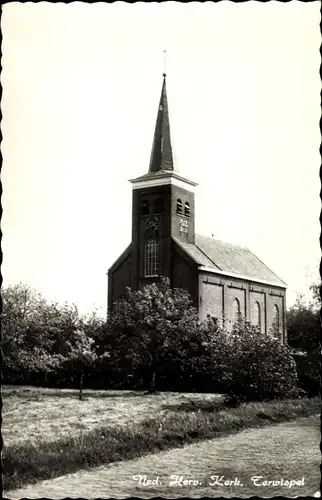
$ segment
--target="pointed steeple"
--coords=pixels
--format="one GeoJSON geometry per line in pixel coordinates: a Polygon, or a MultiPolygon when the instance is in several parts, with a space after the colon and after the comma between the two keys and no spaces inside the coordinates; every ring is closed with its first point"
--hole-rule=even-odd
{"type": "Polygon", "coordinates": [[[170,129],[168,106],[166,88],[166,73],[163,73],[163,82],[156,123],[154,135],[149,169],[149,173],[164,171],[174,171],[173,157],[171,144],[170,129]]]}
{"type": "Polygon", "coordinates": [[[163,77],[163,81],[154,134],[149,169],[147,173],[130,180],[134,190],[153,185],[163,185],[167,184],[184,185],[190,190],[198,184],[180,175],[176,163],[173,159],[173,152],[171,142],[169,115],[166,87],[166,74],[164,70],[163,77]]]}

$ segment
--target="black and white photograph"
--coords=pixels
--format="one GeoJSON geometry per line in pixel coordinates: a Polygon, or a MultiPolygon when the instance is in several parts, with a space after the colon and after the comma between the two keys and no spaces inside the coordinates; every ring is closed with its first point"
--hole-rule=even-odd
{"type": "Polygon", "coordinates": [[[5,498],[179,498],[320,497],[320,285],[320,200],[321,34],[321,1],[222,2],[104,3],[7,2],[2,5],[1,111],[2,197],[2,275],[1,302],[3,485],[5,498]]]}

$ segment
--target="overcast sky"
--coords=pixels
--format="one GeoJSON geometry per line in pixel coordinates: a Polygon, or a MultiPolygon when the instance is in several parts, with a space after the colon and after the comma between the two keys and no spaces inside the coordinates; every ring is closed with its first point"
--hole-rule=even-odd
{"type": "Polygon", "coordinates": [[[225,1],[217,3],[80,3],[10,3],[3,6],[2,82],[3,88],[2,110],[3,198],[3,284],[28,283],[50,299],[75,302],[84,313],[95,305],[104,313],[106,309],[107,270],[131,240],[131,186],[128,179],[147,173],[163,72],[163,49],[167,50],[167,84],[172,140],[176,161],[181,173],[199,183],[196,199],[196,232],[248,247],[288,284],[288,305],[293,304],[297,292],[307,293],[309,284],[318,278],[320,189],[319,175],[320,63],[320,2],[256,2],[234,3],[225,1]]]}

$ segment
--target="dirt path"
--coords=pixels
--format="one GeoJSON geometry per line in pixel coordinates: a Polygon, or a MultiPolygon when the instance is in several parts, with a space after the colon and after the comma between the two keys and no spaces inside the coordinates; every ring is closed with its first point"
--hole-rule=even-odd
{"type": "Polygon", "coordinates": [[[12,499],[42,497],[56,499],[67,497],[76,498],[124,498],[130,496],[145,498],[159,496],[172,498],[186,496],[195,497],[206,496],[210,497],[227,496],[247,497],[253,495],[268,497],[280,495],[285,496],[312,496],[319,489],[320,477],[319,467],[321,460],[319,448],[320,438],[320,423],[318,417],[309,417],[290,422],[257,429],[244,431],[232,436],[209,440],[164,452],[150,455],[126,462],[119,462],[89,470],[84,470],[6,493],[6,497],[12,499]],[[261,484],[265,480],[282,480],[297,481],[301,483],[290,488],[285,486],[266,486],[261,484]],[[144,484],[144,480],[134,479],[133,476],[146,476],[147,480],[155,481],[156,484],[144,484]],[[185,480],[195,480],[198,484],[184,486],[180,480],[180,476],[185,480]],[[217,483],[222,483],[226,480],[231,480],[235,484],[229,485],[216,484],[216,476],[219,476],[217,483]],[[172,476],[178,476],[177,484],[170,485],[172,476]],[[257,481],[258,486],[254,485],[253,476],[264,476],[257,481]]]}

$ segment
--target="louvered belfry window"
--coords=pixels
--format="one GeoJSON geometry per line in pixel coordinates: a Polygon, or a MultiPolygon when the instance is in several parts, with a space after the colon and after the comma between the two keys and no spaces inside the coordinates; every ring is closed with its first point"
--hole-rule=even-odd
{"type": "Polygon", "coordinates": [[[149,201],[147,200],[143,200],[143,202],[141,204],[141,215],[148,215],[150,210],[149,203],[149,201]]]}
{"type": "Polygon", "coordinates": [[[185,205],[185,211],[184,215],[187,217],[190,217],[190,206],[188,202],[186,202],[185,205]]]}
{"type": "Polygon", "coordinates": [[[150,238],[145,244],[144,267],[144,271],[145,277],[151,277],[158,276],[158,257],[159,245],[157,241],[150,238]]]}
{"type": "Polygon", "coordinates": [[[182,215],[183,213],[183,207],[181,199],[178,199],[177,202],[177,214],[182,215]]]}
{"type": "Polygon", "coordinates": [[[163,198],[157,198],[154,203],[154,212],[155,214],[159,214],[163,213],[164,209],[164,205],[163,198]]]}

